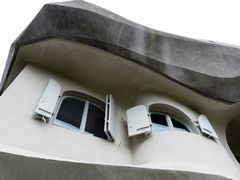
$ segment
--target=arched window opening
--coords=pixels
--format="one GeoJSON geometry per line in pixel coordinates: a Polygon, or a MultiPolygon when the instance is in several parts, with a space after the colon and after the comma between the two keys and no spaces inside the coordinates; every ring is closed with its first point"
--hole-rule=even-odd
{"type": "Polygon", "coordinates": [[[152,128],[152,132],[155,133],[167,131],[177,131],[186,132],[190,132],[189,128],[183,123],[175,117],[169,114],[160,113],[156,112],[153,112],[149,114],[151,114],[152,128]]]}
{"type": "Polygon", "coordinates": [[[153,104],[149,106],[149,110],[150,116],[152,123],[152,132],[155,133],[169,131],[174,131],[189,132],[198,134],[199,132],[195,125],[194,124],[188,116],[180,110],[170,105],[166,104],[160,104],[156,103],[158,104],[153,104]]]}
{"type": "Polygon", "coordinates": [[[105,139],[109,139],[108,138],[104,131],[104,120],[105,114],[104,103],[101,102],[92,97],[87,96],[82,94],[82,96],[66,95],[65,93],[61,99],[55,118],[53,121],[53,124],[63,127],[68,129],[75,130],[98,137],[105,139]]]}
{"type": "Polygon", "coordinates": [[[231,148],[232,153],[237,161],[238,161],[239,164],[240,162],[240,146],[239,142],[240,130],[240,121],[238,120],[232,120],[232,122],[231,120],[227,126],[226,131],[226,137],[230,150],[231,148]]]}

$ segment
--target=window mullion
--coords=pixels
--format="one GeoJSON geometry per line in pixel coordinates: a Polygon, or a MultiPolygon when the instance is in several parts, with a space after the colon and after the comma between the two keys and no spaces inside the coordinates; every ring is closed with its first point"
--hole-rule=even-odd
{"type": "Polygon", "coordinates": [[[173,124],[171,120],[171,118],[167,113],[166,117],[166,121],[167,119],[168,126],[170,130],[174,130],[173,124]]]}
{"type": "Polygon", "coordinates": [[[80,127],[80,132],[85,132],[85,130],[87,119],[88,112],[89,106],[89,102],[87,101],[85,101],[84,111],[83,112],[82,119],[80,127]]]}

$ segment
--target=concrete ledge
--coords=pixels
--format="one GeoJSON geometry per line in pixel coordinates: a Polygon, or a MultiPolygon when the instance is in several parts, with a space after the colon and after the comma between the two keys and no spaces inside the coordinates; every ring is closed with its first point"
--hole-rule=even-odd
{"type": "Polygon", "coordinates": [[[206,179],[211,180],[220,180],[235,179],[233,178],[229,178],[217,175],[199,173],[183,171],[173,170],[166,170],[152,169],[139,167],[125,166],[121,166],[93,164],[63,161],[40,158],[18,155],[10,153],[4,152],[0,152],[0,179],[4,179],[13,180],[17,179],[32,180],[32,179],[39,180],[46,179],[44,180],[56,179],[60,180],[73,179],[85,179],[92,180],[96,179],[103,180],[109,179],[120,180],[130,180],[153,179],[151,180],[162,178],[160,179],[185,180],[202,180],[206,179]]]}

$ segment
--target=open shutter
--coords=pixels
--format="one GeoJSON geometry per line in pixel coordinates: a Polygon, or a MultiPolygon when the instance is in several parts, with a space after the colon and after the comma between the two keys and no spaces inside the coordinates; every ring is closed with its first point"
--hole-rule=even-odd
{"type": "Polygon", "coordinates": [[[210,137],[212,137],[218,139],[218,137],[212,126],[209,121],[206,115],[201,114],[198,118],[198,122],[200,127],[200,129],[202,132],[203,133],[209,136],[210,137]]]}
{"type": "Polygon", "coordinates": [[[151,123],[150,118],[149,118],[147,109],[145,105],[140,105],[133,107],[127,110],[127,117],[128,133],[128,137],[133,136],[145,133],[145,134],[150,133],[151,129],[151,123]]]}
{"type": "Polygon", "coordinates": [[[42,95],[42,96],[35,110],[35,116],[39,118],[40,118],[46,122],[48,119],[52,117],[54,110],[56,104],[58,99],[61,92],[61,87],[59,84],[59,83],[52,79],[50,79],[46,88],[42,95]]]}
{"type": "Polygon", "coordinates": [[[115,103],[112,95],[110,94],[108,95],[106,95],[106,103],[105,114],[105,118],[104,131],[106,134],[109,140],[112,141],[115,139],[115,123],[116,119],[115,112],[115,103]]]}

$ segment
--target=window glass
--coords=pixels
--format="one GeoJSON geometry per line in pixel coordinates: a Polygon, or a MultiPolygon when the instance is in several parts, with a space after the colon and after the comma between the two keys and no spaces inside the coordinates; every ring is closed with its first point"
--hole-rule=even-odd
{"type": "Polygon", "coordinates": [[[73,130],[76,130],[84,133],[93,135],[102,138],[107,139],[107,137],[104,131],[104,123],[105,111],[103,107],[101,106],[105,104],[98,105],[94,104],[99,100],[95,100],[92,96],[91,98],[86,95],[85,95],[80,98],[71,96],[67,96],[63,97],[57,112],[55,120],[54,119],[53,124],[66,128],[73,130]],[[92,101],[94,102],[89,102],[92,101]]]}
{"type": "Polygon", "coordinates": [[[157,132],[168,131],[169,129],[167,121],[165,115],[157,114],[153,113],[151,114],[152,128],[152,132],[157,132]]]}
{"type": "Polygon", "coordinates": [[[151,113],[152,128],[152,132],[155,133],[166,131],[174,131],[190,132],[188,128],[182,123],[174,117],[168,114],[156,113],[151,113]]]}
{"type": "Polygon", "coordinates": [[[100,137],[106,139],[107,139],[107,137],[104,131],[104,121],[105,111],[100,108],[90,103],[89,105],[88,112],[87,120],[86,124],[85,131],[90,133],[94,135],[95,136],[100,137]]]}
{"type": "Polygon", "coordinates": [[[240,156],[235,155],[235,157],[238,162],[239,164],[240,162],[240,156]]]}
{"type": "Polygon", "coordinates": [[[56,119],[64,122],[68,124],[77,128],[80,128],[85,102],[78,99],[72,98],[68,97],[70,98],[64,98],[62,102],[56,118],[56,119]]]}
{"type": "Polygon", "coordinates": [[[177,120],[175,118],[171,117],[172,125],[173,123],[174,130],[186,132],[190,132],[189,131],[186,126],[177,120]]]}

